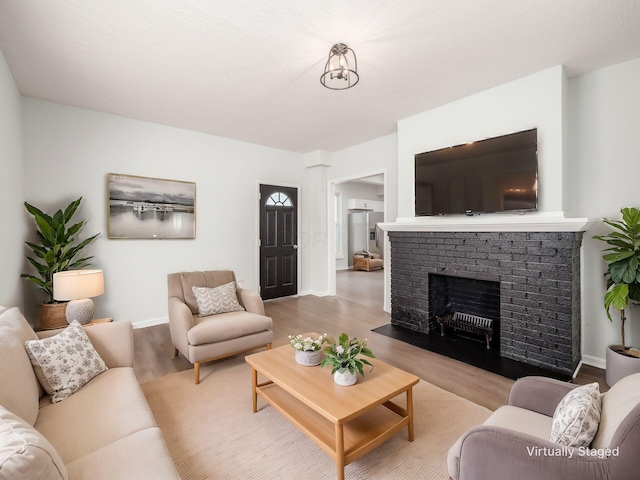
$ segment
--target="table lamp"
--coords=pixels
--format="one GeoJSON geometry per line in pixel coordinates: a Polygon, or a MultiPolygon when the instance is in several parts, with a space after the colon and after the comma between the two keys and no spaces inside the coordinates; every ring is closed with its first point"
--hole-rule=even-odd
{"type": "Polygon", "coordinates": [[[53,288],[55,300],[69,301],[66,308],[66,319],[70,323],[75,320],[82,324],[88,323],[93,319],[94,311],[94,304],[90,297],[95,297],[104,293],[104,276],[102,270],[70,270],[53,274],[53,288]]]}

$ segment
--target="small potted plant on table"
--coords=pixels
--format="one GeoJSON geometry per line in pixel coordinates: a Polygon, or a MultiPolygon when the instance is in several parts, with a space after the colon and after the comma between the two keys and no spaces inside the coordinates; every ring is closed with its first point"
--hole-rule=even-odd
{"type": "Polygon", "coordinates": [[[357,383],[357,372],[364,376],[364,364],[374,367],[369,361],[363,358],[358,358],[359,355],[375,358],[374,354],[367,346],[368,340],[361,341],[356,338],[349,339],[348,334],[342,333],[337,342],[331,338],[327,339],[330,345],[323,349],[328,354],[322,362],[320,366],[330,365],[333,367],[331,372],[334,376],[334,380],[338,385],[345,386],[349,386],[357,383]]]}
{"type": "Polygon", "coordinates": [[[305,366],[316,366],[320,364],[322,359],[322,347],[326,341],[327,335],[321,335],[315,340],[309,336],[303,338],[303,335],[298,335],[294,336],[290,335],[289,338],[291,346],[295,349],[295,359],[298,364],[305,366]]]}

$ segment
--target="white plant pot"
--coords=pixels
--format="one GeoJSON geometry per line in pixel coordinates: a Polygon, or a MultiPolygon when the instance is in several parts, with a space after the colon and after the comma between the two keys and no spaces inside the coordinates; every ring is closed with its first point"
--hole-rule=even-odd
{"type": "Polygon", "coordinates": [[[354,385],[357,381],[357,373],[350,373],[349,370],[346,370],[342,373],[338,371],[334,372],[334,379],[335,383],[341,386],[349,386],[354,385]]]}
{"type": "Polygon", "coordinates": [[[297,363],[303,366],[316,366],[320,364],[322,360],[322,351],[307,351],[295,350],[295,359],[297,363]]]}
{"type": "Polygon", "coordinates": [[[606,383],[611,387],[620,380],[625,377],[636,373],[640,373],[640,358],[626,356],[616,352],[614,349],[621,349],[621,345],[609,345],[606,350],[606,383]]]}

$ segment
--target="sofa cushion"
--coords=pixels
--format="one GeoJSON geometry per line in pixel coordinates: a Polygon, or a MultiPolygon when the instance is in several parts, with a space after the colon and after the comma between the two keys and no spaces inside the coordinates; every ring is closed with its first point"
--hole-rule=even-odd
{"type": "Polygon", "coordinates": [[[190,345],[200,345],[221,342],[264,331],[272,328],[272,318],[244,311],[240,312],[231,312],[215,316],[203,317],[194,317],[195,326],[190,329],[187,335],[188,339],[190,345]]]}
{"type": "Polygon", "coordinates": [[[122,367],[110,369],[98,376],[64,401],[53,404],[50,396],[44,396],[40,403],[40,412],[35,427],[50,441],[66,464],[130,434],[156,426],[153,416],[138,383],[132,368],[122,367]]]}
{"type": "Polygon", "coordinates": [[[96,376],[108,369],[105,363],[95,350],[82,327],[77,321],[73,321],[68,327],[58,334],[41,340],[30,340],[24,343],[37,377],[47,393],[52,396],[53,403],[59,402],[70,396],[96,376]]]}
{"type": "Polygon", "coordinates": [[[154,480],[179,479],[170,456],[166,448],[161,431],[157,428],[150,428],[132,434],[115,441],[68,464],[67,468],[71,478],[98,480],[129,479],[139,480],[143,479],[154,480]]]}
{"type": "Polygon", "coordinates": [[[199,316],[207,316],[217,314],[245,310],[238,302],[236,291],[236,286],[235,282],[230,282],[214,288],[208,287],[192,287],[198,306],[199,316]]]}
{"type": "Polygon", "coordinates": [[[38,403],[40,395],[39,384],[24,346],[25,342],[29,340],[37,340],[37,336],[18,308],[10,308],[0,313],[0,366],[0,404],[24,420],[31,425],[35,423],[38,413],[38,403]]]}
{"type": "Polygon", "coordinates": [[[0,405],[0,479],[40,479],[44,480],[63,479],[68,479],[67,471],[63,462],[51,444],[37,431],[33,427],[0,405]]]}
{"type": "Polygon", "coordinates": [[[640,404],[640,373],[625,377],[619,381],[607,392],[602,395],[602,403],[600,423],[598,431],[591,445],[591,448],[598,449],[609,448],[612,440],[616,431],[622,422],[637,405],[640,404]]]}
{"type": "Polygon", "coordinates": [[[558,405],[554,413],[550,441],[566,446],[577,447],[586,447],[590,445],[597,432],[600,419],[601,407],[601,401],[598,383],[594,382],[572,390],[565,395],[558,405]]]}
{"type": "Polygon", "coordinates": [[[198,306],[192,287],[208,287],[212,288],[235,281],[235,277],[233,271],[207,271],[181,272],[181,280],[183,289],[184,301],[189,307],[193,315],[198,313],[198,306]]]}

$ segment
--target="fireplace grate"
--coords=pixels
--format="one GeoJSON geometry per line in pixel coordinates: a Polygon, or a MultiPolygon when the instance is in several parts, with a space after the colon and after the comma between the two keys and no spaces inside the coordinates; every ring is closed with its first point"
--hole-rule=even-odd
{"type": "Polygon", "coordinates": [[[436,320],[441,329],[441,336],[445,335],[445,327],[449,327],[454,329],[454,331],[461,331],[472,334],[485,336],[486,348],[490,349],[491,342],[493,335],[493,320],[491,319],[464,313],[456,312],[440,316],[436,316],[436,320]]]}

